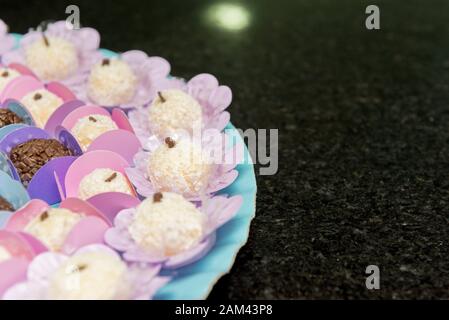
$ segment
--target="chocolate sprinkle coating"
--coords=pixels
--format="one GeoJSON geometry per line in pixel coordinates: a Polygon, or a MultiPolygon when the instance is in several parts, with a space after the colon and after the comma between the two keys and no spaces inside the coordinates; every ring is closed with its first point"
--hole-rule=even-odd
{"type": "Polygon", "coordinates": [[[12,205],[5,199],[2,197],[0,197],[0,211],[14,211],[14,209],[12,205]]]}
{"type": "Polygon", "coordinates": [[[14,124],[23,123],[23,119],[20,117],[15,113],[8,109],[0,109],[0,128],[1,128],[7,125],[14,124]]]}
{"type": "Polygon", "coordinates": [[[24,186],[27,186],[36,172],[49,161],[55,158],[67,156],[73,156],[72,152],[58,141],[54,139],[33,139],[16,146],[12,149],[9,155],[10,159],[16,168],[24,186]]]}

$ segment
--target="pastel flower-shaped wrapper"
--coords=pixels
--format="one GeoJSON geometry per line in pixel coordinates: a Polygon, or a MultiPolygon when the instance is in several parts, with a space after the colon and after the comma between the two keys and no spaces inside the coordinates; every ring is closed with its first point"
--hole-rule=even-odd
{"type": "Polygon", "coordinates": [[[9,253],[10,258],[4,261],[0,262],[0,274],[2,275],[0,278],[0,299],[4,292],[15,284],[25,280],[26,278],[28,266],[35,256],[45,251],[43,247],[29,239],[26,234],[7,231],[5,230],[0,230],[0,246],[9,253]]]}
{"type": "MultiPolygon", "coordinates": [[[[48,291],[52,277],[56,270],[65,262],[69,259],[69,256],[60,253],[50,252],[46,252],[36,257],[30,264],[28,269],[26,281],[17,284],[8,289],[4,294],[3,299],[8,300],[44,300],[48,299],[48,291]]],[[[170,280],[168,277],[163,277],[157,276],[160,270],[160,266],[154,265],[127,264],[126,276],[132,288],[129,300],[147,300],[152,298],[156,292],[170,280]]],[[[89,252],[99,252],[111,255],[118,258],[120,257],[116,252],[106,246],[97,244],[86,246],[76,251],[72,256],[89,252]]]]}
{"type": "Polygon", "coordinates": [[[0,109],[6,109],[14,113],[21,118],[23,122],[15,124],[10,124],[0,128],[0,140],[5,136],[11,132],[17,129],[22,128],[28,126],[34,126],[35,124],[33,119],[31,115],[25,107],[20,103],[14,100],[8,100],[1,104],[0,102],[0,109]]]}
{"type": "MultiPolygon", "coordinates": [[[[16,210],[17,210],[26,204],[30,199],[28,193],[21,183],[13,179],[9,174],[5,172],[0,170],[0,196],[4,199],[16,210]]],[[[0,230],[6,221],[14,213],[7,211],[0,211],[0,230]]],[[[5,158],[0,158],[0,164],[4,159],[5,158]]],[[[4,155],[0,155],[2,157],[4,155]]]]}
{"type": "Polygon", "coordinates": [[[4,21],[0,19],[0,56],[1,56],[6,53],[13,49],[15,45],[15,40],[13,36],[8,34],[8,27],[4,22],[4,21]]]}
{"type": "MultiPolygon", "coordinates": [[[[82,154],[81,149],[76,140],[72,135],[65,130],[61,130],[53,137],[44,130],[34,127],[26,127],[15,130],[3,137],[0,141],[0,152],[7,156],[14,147],[33,139],[50,139],[54,138],[70,150],[73,156],[68,156],[55,158],[49,161],[36,172],[26,188],[31,198],[40,199],[48,203],[53,204],[57,203],[61,201],[60,193],[63,192],[60,182],[64,179],[68,169],[78,156],[82,154]]],[[[8,165],[14,179],[20,182],[20,177],[12,162],[8,159],[8,165]]]]}
{"type": "Polygon", "coordinates": [[[234,196],[230,198],[223,196],[215,196],[204,201],[202,205],[199,209],[204,213],[207,219],[204,232],[201,239],[197,245],[190,249],[173,256],[166,256],[156,253],[150,253],[139,246],[133,239],[129,231],[129,228],[134,219],[137,208],[126,209],[120,212],[116,217],[114,221],[114,227],[108,230],[105,235],[105,240],[108,245],[117,250],[123,253],[124,259],[133,262],[160,263],[164,269],[176,269],[185,266],[201,259],[213,246],[215,242],[215,234],[216,230],[233,218],[237,213],[241,206],[243,200],[241,196],[234,196]]]}
{"type": "MultiPolygon", "coordinates": [[[[201,146],[202,154],[208,156],[211,166],[211,172],[206,186],[199,193],[187,193],[182,190],[178,190],[175,185],[169,190],[163,190],[182,194],[188,199],[194,201],[199,200],[203,197],[213,194],[227,187],[237,178],[238,172],[235,167],[243,161],[244,147],[241,143],[232,145],[232,140],[230,136],[213,129],[204,131],[200,137],[201,142],[197,142],[197,139],[186,134],[175,135],[175,140],[189,139],[193,144],[201,146]]],[[[134,157],[133,166],[126,169],[126,173],[140,195],[144,197],[148,197],[161,190],[152,182],[148,175],[148,165],[151,154],[158,148],[165,143],[153,135],[147,142],[145,146],[145,150],[141,149],[134,157]]]]}
{"type": "MultiPolygon", "coordinates": [[[[185,83],[182,79],[176,78],[169,79],[163,83],[164,85],[160,87],[160,90],[177,89],[185,92],[195,99],[202,106],[202,129],[215,129],[222,131],[229,122],[230,118],[229,112],[225,111],[230,105],[232,101],[232,92],[230,88],[219,84],[218,80],[213,75],[207,74],[200,74],[185,83]]],[[[143,144],[155,133],[149,121],[148,108],[138,108],[129,112],[129,119],[137,135],[143,144]]],[[[192,122],[192,127],[195,125],[192,122]]]]}
{"type": "MultiPolygon", "coordinates": [[[[144,52],[137,50],[133,50],[113,56],[111,59],[119,59],[126,63],[131,69],[136,79],[137,86],[134,96],[128,101],[119,105],[101,105],[105,107],[119,107],[128,110],[132,108],[141,107],[146,105],[154,98],[158,91],[167,86],[167,78],[170,72],[171,67],[167,60],[158,56],[150,57],[144,52]]],[[[88,82],[89,74],[84,78],[82,86],[75,88],[74,92],[81,100],[90,102],[93,104],[100,104],[91,100],[88,94],[88,82]]],[[[96,63],[100,63],[102,58],[97,59],[96,63]]]]}
{"type": "MultiPolygon", "coordinates": [[[[61,83],[57,82],[50,82],[46,84],[40,81],[34,77],[28,75],[24,75],[13,80],[8,84],[0,94],[0,103],[4,103],[9,100],[21,101],[21,99],[27,95],[27,94],[37,90],[46,90],[58,97],[63,101],[63,105],[70,101],[77,100],[73,92],[61,83]]],[[[58,107],[54,113],[58,111],[58,107]]]]}
{"type": "MultiPolygon", "coordinates": [[[[65,194],[64,197],[78,197],[81,180],[96,169],[107,168],[123,174],[127,180],[125,169],[130,163],[117,153],[105,150],[96,150],[87,153],[75,160],[68,169],[67,173],[63,181],[65,194]]],[[[129,187],[133,195],[119,192],[107,192],[98,194],[86,200],[98,209],[112,221],[117,213],[122,209],[132,207],[140,202],[131,183],[129,182],[129,187]]]]}
{"type": "MultiPolygon", "coordinates": [[[[74,213],[80,214],[82,217],[72,228],[65,239],[60,251],[66,254],[70,254],[82,247],[91,244],[99,244],[103,243],[104,234],[111,224],[107,217],[92,205],[80,199],[74,198],[70,198],[63,200],[60,204],[58,208],[67,209],[74,213]]],[[[26,232],[27,225],[34,219],[49,210],[50,206],[45,202],[37,199],[33,199],[25,206],[11,215],[4,225],[4,229],[15,232],[26,232]]],[[[38,239],[29,234],[29,238],[34,238],[34,242],[42,242],[38,239]]],[[[46,249],[50,251],[51,248],[46,249]]]]}
{"type": "MultiPolygon", "coordinates": [[[[57,80],[70,88],[75,89],[82,84],[91,67],[101,55],[99,50],[100,36],[96,30],[91,28],[69,29],[65,20],[49,24],[44,34],[48,37],[53,37],[63,39],[71,43],[75,48],[78,61],[78,68],[64,79],[57,80]]],[[[38,40],[42,39],[43,35],[41,31],[31,31],[24,35],[20,41],[18,48],[3,55],[2,60],[5,63],[19,63],[27,66],[25,55],[26,49],[38,40]]]]}
{"type": "Polygon", "coordinates": [[[102,134],[92,141],[86,151],[105,150],[112,151],[119,154],[129,162],[131,162],[135,154],[137,153],[141,146],[139,139],[135,135],[126,115],[120,108],[114,108],[111,113],[104,108],[96,106],[78,106],[75,100],[61,107],[61,112],[55,112],[54,116],[48,122],[46,128],[51,133],[58,121],[69,133],[73,128],[79,119],[89,116],[99,115],[108,117],[114,122],[118,129],[108,131],[102,134]],[[68,114],[64,114],[64,110],[68,111],[72,109],[68,114]]]}

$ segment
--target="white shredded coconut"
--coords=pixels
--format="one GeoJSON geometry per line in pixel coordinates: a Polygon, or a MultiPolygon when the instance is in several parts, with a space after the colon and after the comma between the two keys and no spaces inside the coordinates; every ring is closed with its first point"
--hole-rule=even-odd
{"type": "Polygon", "coordinates": [[[127,275],[127,266],[119,257],[107,253],[97,252],[86,252],[74,255],[58,268],[50,280],[50,285],[48,291],[48,298],[55,300],[101,300],[124,299],[129,298],[131,291],[130,279],[127,275]]]}
{"type": "Polygon", "coordinates": [[[175,90],[173,89],[160,92],[149,108],[149,124],[155,134],[161,137],[165,137],[178,130],[185,130],[188,132],[192,132],[194,128],[201,126],[202,118],[202,107],[194,98],[180,90],[175,90]]]}
{"type": "Polygon", "coordinates": [[[156,190],[167,191],[172,191],[180,193],[184,195],[195,195],[202,191],[207,187],[211,173],[212,166],[202,153],[201,148],[192,143],[189,139],[181,139],[173,148],[169,148],[166,144],[160,146],[151,154],[148,162],[147,173],[156,190]]]}
{"type": "Polygon", "coordinates": [[[94,196],[98,194],[109,192],[119,192],[128,194],[133,195],[132,190],[126,177],[121,173],[108,168],[99,168],[101,169],[96,169],[82,179],[79,186],[78,194],[81,199],[85,200],[94,196]]]}
{"type": "Polygon", "coordinates": [[[118,129],[117,125],[109,116],[101,115],[95,115],[95,114],[80,118],[76,123],[72,129],[71,132],[75,137],[85,152],[92,142],[101,135],[109,131],[118,129]]]}
{"type": "Polygon", "coordinates": [[[26,64],[33,70],[40,79],[47,81],[58,81],[63,80],[74,74],[78,68],[79,62],[76,47],[70,42],[61,38],[48,36],[47,39],[48,43],[45,42],[44,37],[40,38],[25,49],[26,64]]]}
{"type": "Polygon", "coordinates": [[[137,85],[137,79],[129,65],[124,61],[117,59],[105,59],[93,67],[88,80],[88,85],[87,92],[90,99],[99,105],[110,106],[114,106],[130,102],[136,93],[137,85]],[[109,62],[105,65],[105,60],[109,62]]]}
{"type": "Polygon", "coordinates": [[[26,95],[21,99],[21,103],[26,107],[31,114],[36,123],[37,126],[43,128],[48,120],[55,110],[59,108],[63,104],[63,100],[59,97],[49,91],[45,89],[41,89],[31,92],[26,95]]]}
{"type": "Polygon", "coordinates": [[[190,202],[178,194],[165,192],[157,203],[151,197],[145,200],[139,206],[133,220],[128,229],[134,241],[145,250],[168,256],[172,256],[192,248],[201,240],[204,231],[205,215],[190,202]]]}
{"type": "Polygon", "coordinates": [[[34,236],[47,246],[51,251],[59,251],[64,243],[65,239],[73,228],[83,217],[83,215],[78,213],[73,212],[67,209],[59,208],[52,208],[31,220],[25,227],[24,231],[34,236]]]}

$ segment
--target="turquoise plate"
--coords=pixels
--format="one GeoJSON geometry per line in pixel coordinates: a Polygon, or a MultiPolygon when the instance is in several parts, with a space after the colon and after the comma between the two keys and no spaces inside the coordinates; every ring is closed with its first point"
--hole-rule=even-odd
{"type": "MultiPolygon", "coordinates": [[[[250,154],[245,146],[245,162],[237,167],[239,175],[235,182],[229,187],[219,193],[221,194],[234,195],[241,195],[244,199],[243,204],[237,215],[229,222],[218,230],[216,244],[208,254],[199,261],[183,268],[178,269],[175,277],[165,286],[157,292],[155,299],[166,300],[193,300],[206,299],[216,282],[224,275],[230,271],[240,249],[246,244],[249,234],[250,226],[251,222],[255,215],[257,187],[254,170],[250,154]]],[[[228,133],[235,136],[235,141],[239,143],[245,143],[235,128],[230,122],[227,127],[228,133]]],[[[112,57],[117,54],[108,50],[102,49],[103,54],[107,57],[112,57]]],[[[16,35],[17,39],[20,40],[20,35],[16,35]]]]}

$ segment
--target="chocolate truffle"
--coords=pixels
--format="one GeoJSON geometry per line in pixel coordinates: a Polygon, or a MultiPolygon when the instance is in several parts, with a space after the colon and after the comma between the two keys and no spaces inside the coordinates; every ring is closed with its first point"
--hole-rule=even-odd
{"type": "Polygon", "coordinates": [[[152,198],[148,198],[139,205],[133,220],[128,228],[130,234],[132,238],[142,249],[151,253],[159,254],[165,256],[172,256],[183,252],[192,248],[200,242],[204,233],[206,218],[205,214],[202,212],[193,204],[180,195],[173,193],[156,193],[152,198]]]}
{"type": "Polygon", "coordinates": [[[44,36],[26,48],[25,53],[26,63],[37,75],[41,79],[48,81],[57,81],[64,80],[75,72],[78,68],[79,63],[78,56],[75,46],[70,42],[62,38],[56,37],[50,37],[44,36]]]}
{"type": "Polygon", "coordinates": [[[30,112],[38,127],[43,128],[48,120],[55,110],[59,108],[64,102],[61,98],[49,91],[45,89],[40,89],[31,92],[24,96],[21,100],[21,102],[27,109],[30,112]]]}
{"type": "Polygon", "coordinates": [[[79,198],[85,200],[90,198],[98,194],[110,192],[118,192],[133,195],[133,193],[129,183],[126,177],[121,173],[108,168],[100,168],[96,169],[82,179],[80,183],[78,192],[79,198]]]}
{"type": "Polygon", "coordinates": [[[55,158],[67,156],[71,156],[73,153],[58,141],[53,139],[33,139],[16,146],[10,151],[9,157],[17,170],[24,186],[27,186],[36,172],[49,161],[55,158]]]}
{"type": "Polygon", "coordinates": [[[73,228],[83,217],[83,215],[78,213],[73,212],[67,209],[59,208],[51,208],[33,219],[26,225],[24,231],[34,236],[47,246],[51,251],[59,251],[68,235],[73,228]]]}
{"type": "Polygon", "coordinates": [[[1,128],[8,125],[13,124],[23,123],[23,119],[20,117],[15,113],[8,109],[0,109],[0,128],[1,128]]]}
{"type": "Polygon", "coordinates": [[[129,65],[124,61],[117,59],[104,59],[92,68],[88,81],[88,85],[87,92],[90,99],[97,104],[107,106],[114,106],[127,103],[133,99],[137,89],[137,79],[129,65]]]}
{"type": "Polygon", "coordinates": [[[185,196],[195,196],[204,191],[208,184],[212,171],[212,165],[205,154],[203,154],[201,147],[191,142],[190,139],[183,139],[177,142],[170,138],[165,138],[165,144],[160,146],[150,155],[147,168],[147,174],[155,188],[162,191],[172,191],[177,192],[185,196]]]}
{"type": "Polygon", "coordinates": [[[109,116],[101,115],[89,115],[79,119],[71,130],[71,132],[77,140],[83,151],[86,151],[92,142],[97,138],[108,131],[117,130],[118,128],[115,122],[109,116]]]}
{"type": "Polygon", "coordinates": [[[60,266],[55,271],[49,279],[49,285],[48,298],[54,300],[114,300],[129,299],[132,287],[131,280],[128,275],[128,269],[126,263],[122,261],[118,255],[114,255],[107,252],[101,252],[88,251],[76,254],[69,258],[60,266]]]}
{"type": "Polygon", "coordinates": [[[0,211],[14,211],[14,209],[13,207],[7,200],[0,196],[0,211]]]}
{"type": "Polygon", "coordinates": [[[184,130],[191,133],[195,127],[200,127],[202,122],[202,107],[195,99],[188,94],[180,90],[164,90],[166,91],[159,92],[157,97],[156,97],[149,108],[149,123],[154,133],[160,137],[164,137],[173,133],[177,130],[184,130]]]}

